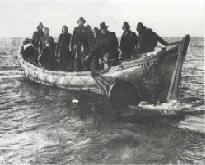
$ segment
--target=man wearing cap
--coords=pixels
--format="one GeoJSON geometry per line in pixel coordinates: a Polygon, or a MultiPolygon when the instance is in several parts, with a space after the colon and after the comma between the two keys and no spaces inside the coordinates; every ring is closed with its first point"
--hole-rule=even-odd
{"type": "Polygon", "coordinates": [[[78,71],[83,70],[83,60],[87,55],[88,57],[89,49],[89,35],[90,33],[87,27],[84,26],[84,25],[86,22],[86,20],[82,17],[81,16],[77,22],[78,23],[78,27],[75,27],[73,33],[73,35],[71,43],[71,50],[74,54],[75,55],[74,68],[78,71]]]}
{"type": "MultiPolygon", "coordinates": [[[[37,27],[37,31],[35,32],[34,33],[32,39],[32,43],[34,46],[34,47],[36,50],[37,51],[39,47],[40,47],[40,42],[44,35],[44,34],[43,30],[44,26],[42,22],[41,21],[37,27]]],[[[35,52],[37,53],[39,52],[37,52],[35,52]]]]}
{"type": "Polygon", "coordinates": [[[57,68],[57,61],[55,55],[55,46],[54,39],[51,35],[50,37],[49,30],[49,29],[50,28],[46,27],[44,29],[44,35],[41,40],[41,48],[42,46],[41,56],[39,58],[39,62],[41,66],[46,68],[50,70],[56,70],[57,68]]]}
{"type": "Polygon", "coordinates": [[[119,56],[118,45],[118,41],[115,32],[109,32],[108,30],[108,26],[106,26],[105,22],[103,22],[100,24],[100,28],[101,32],[100,36],[96,41],[95,48],[93,52],[94,52],[94,57],[100,59],[100,61],[104,59],[105,60],[107,61],[109,65],[118,65],[119,63],[119,56]]]}
{"type": "Polygon", "coordinates": [[[136,46],[137,48],[138,43],[138,39],[136,33],[131,31],[128,22],[124,22],[122,29],[124,30],[124,31],[121,38],[120,42],[121,58],[123,60],[130,59],[133,51],[136,46]]]}
{"type": "Polygon", "coordinates": [[[139,22],[136,29],[138,33],[138,52],[141,53],[147,52],[146,51],[147,47],[146,45],[147,41],[146,32],[147,28],[144,26],[142,22],[139,22]]]}
{"type": "Polygon", "coordinates": [[[139,22],[137,26],[137,29],[136,29],[139,35],[138,50],[139,53],[144,53],[152,51],[154,51],[155,47],[157,46],[157,42],[159,42],[163,45],[167,46],[169,44],[159,36],[158,35],[157,33],[152,31],[152,29],[145,27],[142,22],[139,22]]]}
{"type": "Polygon", "coordinates": [[[163,45],[166,46],[170,44],[166,41],[155,32],[153,32],[151,28],[147,28],[146,32],[147,38],[148,43],[147,41],[147,47],[148,51],[154,51],[155,47],[156,47],[158,42],[163,45]]]}

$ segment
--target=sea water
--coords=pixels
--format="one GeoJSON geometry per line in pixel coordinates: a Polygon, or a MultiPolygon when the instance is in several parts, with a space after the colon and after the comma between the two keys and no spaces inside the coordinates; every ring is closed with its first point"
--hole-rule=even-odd
{"type": "MultiPolygon", "coordinates": [[[[151,163],[160,164],[169,163],[173,164],[192,163],[196,164],[205,163],[204,118],[204,38],[192,38],[183,67],[182,74],[182,80],[180,85],[178,101],[173,100],[168,103],[154,105],[145,102],[141,102],[138,107],[130,107],[118,109],[113,109],[109,104],[104,97],[87,92],[74,92],[43,86],[24,80],[22,77],[19,65],[16,59],[9,53],[2,49],[0,56],[0,164],[41,164],[98,163],[131,163],[146,164],[151,163]]],[[[178,40],[175,38],[169,38],[169,40],[178,40]]]]}

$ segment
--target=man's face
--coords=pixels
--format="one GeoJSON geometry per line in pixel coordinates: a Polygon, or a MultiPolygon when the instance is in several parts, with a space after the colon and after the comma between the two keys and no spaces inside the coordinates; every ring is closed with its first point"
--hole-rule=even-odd
{"type": "Polygon", "coordinates": [[[78,24],[79,26],[83,26],[83,21],[79,21],[78,24]]]}
{"type": "Polygon", "coordinates": [[[140,32],[142,31],[143,27],[144,26],[139,25],[141,26],[137,26],[137,30],[136,28],[137,32],[141,33],[140,32]]]}
{"type": "Polygon", "coordinates": [[[44,34],[49,35],[49,29],[45,29],[44,32],[44,34]]]}
{"type": "Polygon", "coordinates": [[[63,27],[62,30],[63,33],[66,33],[67,31],[65,27],[63,27]]]}
{"type": "Polygon", "coordinates": [[[107,29],[101,29],[101,33],[104,34],[107,32],[107,29]]]}
{"type": "Polygon", "coordinates": [[[43,30],[43,26],[39,26],[38,28],[41,32],[43,30]]]}
{"type": "Polygon", "coordinates": [[[124,32],[128,32],[128,28],[125,28],[124,26],[123,30],[124,32]]]}

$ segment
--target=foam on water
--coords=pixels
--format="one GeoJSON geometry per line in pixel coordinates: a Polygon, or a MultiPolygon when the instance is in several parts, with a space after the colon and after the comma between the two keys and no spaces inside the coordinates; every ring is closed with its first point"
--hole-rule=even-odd
{"type": "Polygon", "coordinates": [[[192,108],[192,104],[184,103],[177,102],[177,100],[170,100],[170,101],[166,103],[154,104],[150,104],[146,102],[141,102],[138,106],[143,109],[157,111],[164,111],[165,113],[167,112],[174,111],[178,111],[187,110],[192,108]]]}

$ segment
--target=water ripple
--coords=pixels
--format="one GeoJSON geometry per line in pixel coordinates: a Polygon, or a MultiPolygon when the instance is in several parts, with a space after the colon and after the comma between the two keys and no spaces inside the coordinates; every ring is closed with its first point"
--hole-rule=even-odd
{"type": "Polygon", "coordinates": [[[192,39],[182,71],[182,82],[180,86],[180,90],[178,102],[174,102],[158,105],[154,105],[144,104],[142,108],[136,107],[123,108],[116,110],[109,106],[104,97],[92,94],[88,92],[71,92],[39,85],[23,80],[19,71],[20,68],[16,59],[9,54],[4,54],[0,56],[1,61],[0,72],[0,160],[0,164],[67,164],[71,163],[83,164],[87,163],[116,164],[149,164],[153,163],[160,164],[203,164],[205,159],[204,150],[205,143],[204,138],[205,134],[204,121],[204,59],[203,40],[199,39],[192,39]],[[73,98],[80,101],[76,104],[72,103],[73,98]],[[13,75],[19,75],[18,78],[13,75]]]}

